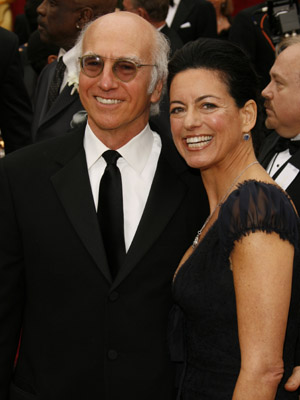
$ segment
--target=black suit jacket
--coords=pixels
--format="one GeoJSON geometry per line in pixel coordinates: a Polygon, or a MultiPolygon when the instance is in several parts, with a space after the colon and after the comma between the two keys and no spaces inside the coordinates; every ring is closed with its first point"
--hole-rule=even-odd
{"type": "Polygon", "coordinates": [[[43,400],[90,399],[113,400],[127,399],[136,400],[173,400],[173,370],[169,360],[166,339],[168,313],[172,304],[171,281],[179,261],[194,237],[208,211],[206,199],[198,171],[191,172],[167,138],[162,137],[163,145],[154,179],[145,209],[125,262],[116,279],[112,281],[106,258],[91,191],[83,146],[83,127],[73,133],[31,146],[0,161],[0,377],[0,400],[15,400],[36,399],[43,400]],[[22,336],[18,361],[14,373],[12,368],[21,327],[22,336]]]}
{"type": "Polygon", "coordinates": [[[184,43],[195,40],[201,37],[217,37],[216,13],[213,4],[206,0],[181,0],[174,17],[171,26],[179,35],[184,43]]]}
{"type": "Polygon", "coordinates": [[[160,32],[162,32],[168,39],[170,44],[171,52],[171,57],[175,51],[183,46],[183,42],[180,37],[178,33],[172,28],[171,29],[168,25],[164,25],[160,32]]]}
{"type": "MultiPolygon", "coordinates": [[[[260,87],[262,91],[265,88],[269,82],[269,72],[275,60],[275,53],[270,43],[266,38],[260,26],[261,25],[261,21],[265,14],[258,12],[261,8],[263,4],[259,4],[241,11],[236,15],[231,26],[228,39],[236,43],[246,51],[256,69],[257,72],[260,77],[260,87]]],[[[270,38],[271,34],[268,17],[266,17],[263,24],[263,28],[266,35],[270,38]]]]}
{"type": "Polygon", "coordinates": [[[34,115],[32,127],[32,137],[34,142],[59,136],[63,133],[67,132],[71,130],[70,124],[74,115],[79,111],[84,110],[77,91],[75,93],[71,94],[73,87],[66,85],[49,110],[47,108],[49,87],[53,77],[57,61],[54,61],[43,69],[39,77],[34,102],[34,115]]]}
{"type": "Polygon", "coordinates": [[[32,118],[32,109],[30,100],[23,81],[23,72],[19,53],[18,49],[19,45],[17,36],[13,33],[5,29],[0,27],[0,44],[1,48],[0,67],[0,128],[2,136],[5,142],[5,148],[6,154],[31,143],[31,139],[30,130],[32,118]]]}

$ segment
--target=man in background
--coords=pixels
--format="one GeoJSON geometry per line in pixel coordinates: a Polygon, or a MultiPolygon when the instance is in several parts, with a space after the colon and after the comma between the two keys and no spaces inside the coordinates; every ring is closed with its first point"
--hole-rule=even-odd
{"type": "Polygon", "coordinates": [[[209,1],[203,0],[170,0],[170,5],[168,15],[166,19],[167,24],[179,34],[184,44],[190,41],[196,40],[201,37],[217,37],[217,31],[216,14],[214,6],[209,1]]]}
{"type": "Polygon", "coordinates": [[[23,71],[21,63],[20,55],[18,50],[19,44],[17,36],[13,33],[5,29],[0,27],[0,44],[1,48],[0,67],[0,135],[3,139],[5,144],[5,153],[7,154],[22,147],[31,143],[30,129],[32,120],[32,112],[31,103],[23,81],[23,71]]]}

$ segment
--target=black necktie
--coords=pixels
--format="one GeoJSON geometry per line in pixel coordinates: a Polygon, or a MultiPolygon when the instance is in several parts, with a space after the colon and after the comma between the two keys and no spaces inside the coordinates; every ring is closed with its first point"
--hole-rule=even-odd
{"type": "Polygon", "coordinates": [[[56,65],[53,78],[50,85],[48,93],[48,110],[59,95],[61,85],[64,77],[64,73],[66,68],[66,66],[63,61],[63,57],[60,57],[59,60],[56,65]]]}
{"type": "Polygon", "coordinates": [[[107,164],[105,171],[100,182],[98,208],[98,218],[109,265],[113,279],[116,275],[124,259],[125,255],[124,230],[123,215],[123,207],[122,184],[120,171],[116,164],[117,160],[120,156],[119,152],[112,150],[108,150],[102,155],[107,164]]]}
{"type": "Polygon", "coordinates": [[[275,152],[278,153],[279,153],[285,150],[289,149],[290,154],[292,155],[296,153],[299,148],[300,150],[300,140],[291,140],[286,138],[280,137],[276,144],[275,148],[275,152]]]}

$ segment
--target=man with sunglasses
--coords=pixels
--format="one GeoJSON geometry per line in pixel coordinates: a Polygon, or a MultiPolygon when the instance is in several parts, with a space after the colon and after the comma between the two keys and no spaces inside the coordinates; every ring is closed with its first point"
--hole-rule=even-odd
{"type": "Polygon", "coordinates": [[[0,164],[0,400],[34,399],[45,400],[121,400],[175,400],[172,365],[169,359],[166,332],[169,311],[172,305],[171,289],[173,275],[183,254],[190,244],[208,212],[206,199],[198,172],[191,171],[179,156],[168,136],[151,129],[148,123],[150,113],[157,112],[159,99],[167,73],[167,40],[145,20],[133,13],[117,12],[99,18],[88,27],[81,40],[79,91],[82,103],[87,111],[87,123],[68,135],[42,142],[4,158],[0,164]],[[14,369],[13,365],[21,331],[19,355],[14,369]]]}

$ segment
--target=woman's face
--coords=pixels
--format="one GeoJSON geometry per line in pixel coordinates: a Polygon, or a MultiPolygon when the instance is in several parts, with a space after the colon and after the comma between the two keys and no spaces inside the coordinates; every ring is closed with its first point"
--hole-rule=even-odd
{"type": "Polygon", "coordinates": [[[243,108],[239,109],[236,105],[234,100],[229,93],[226,84],[221,80],[218,72],[204,69],[191,69],[178,73],[173,79],[170,90],[170,114],[171,128],[174,142],[179,152],[190,166],[196,168],[207,168],[227,160],[237,154],[239,147],[243,145],[243,133],[247,132],[244,128],[245,113],[243,108]]]}

